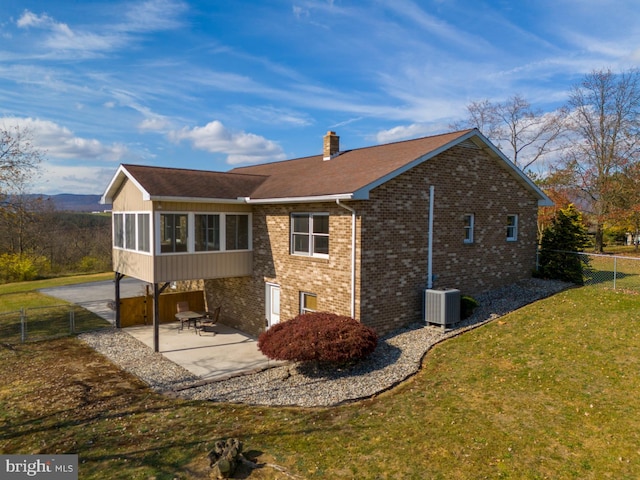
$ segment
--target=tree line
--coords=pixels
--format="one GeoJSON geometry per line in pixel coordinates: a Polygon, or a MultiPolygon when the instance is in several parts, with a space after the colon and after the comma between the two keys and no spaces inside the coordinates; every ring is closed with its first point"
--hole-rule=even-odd
{"type": "Polygon", "coordinates": [[[548,225],[556,210],[573,204],[582,212],[593,236],[594,250],[603,252],[607,232],[619,236],[628,232],[636,242],[640,237],[640,73],[637,69],[616,73],[608,69],[593,71],[572,87],[565,105],[551,113],[534,109],[522,95],[515,95],[502,102],[484,100],[471,102],[467,107],[467,118],[451,126],[458,128],[476,127],[512,159],[514,164],[527,173],[554,200],[556,207],[541,211],[539,233],[548,225]]]}
{"type": "Polygon", "coordinates": [[[57,211],[52,200],[25,194],[29,184],[38,173],[38,168],[44,154],[32,144],[31,133],[18,126],[0,128],[0,233],[0,283],[33,279],[64,274],[109,271],[111,266],[111,224],[110,215],[57,211]]]}

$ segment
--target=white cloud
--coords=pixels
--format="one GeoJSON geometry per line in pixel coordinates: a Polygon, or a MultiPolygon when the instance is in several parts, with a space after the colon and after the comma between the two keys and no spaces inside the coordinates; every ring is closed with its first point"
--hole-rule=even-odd
{"type": "Polygon", "coordinates": [[[38,28],[44,30],[48,33],[44,40],[44,46],[56,52],[81,52],[87,55],[119,49],[132,42],[135,34],[140,33],[174,29],[179,27],[181,23],[178,19],[179,15],[187,8],[185,3],[169,0],[150,0],[132,5],[124,14],[125,22],[118,24],[109,24],[80,28],[72,28],[65,23],[59,22],[45,13],[39,15],[26,9],[16,23],[19,28],[38,28]]]}
{"type": "Polygon", "coordinates": [[[146,31],[167,30],[179,27],[182,24],[176,19],[181,13],[187,9],[187,5],[182,2],[178,2],[170,0],[149,0],[144,2],[132,5],[126,15],[127,21],[122,27],[128,31],[134,31],[141,32],[146,31]]]}
{"type": "Polygon", "coordinates": [[[409,125],[397,126],[387,130],[379,131],[375,136],[375,140],[380,144],[389,143],[402,140],[427,136],[450,129],[445,125],[440,125],[415,123],[409,125]]]}
{"type": "Polygon", "coordinates": [[[258,122],[270,124],[284,124],[302,127],[311,125],[314,123],[309,114],[302,112],[298,112],[292,109],[269,106],[256,106],[256,107],[241,105],[235,105],[233,110],[250,119],[258,122]]]}
{"type": "Polygon", "coordinates": [[[63,165],[46,161],[41,165],[43,174],[33,182],[31,191],[35,193],[58,194],[62,193],[85,194],[99,194],[103,193],[105,187],[111,179],[114,173],[114,168],[97,168],[93,166],[72,165],[63,165]]]}
{"type": "Polygon", "coordinates": [[[89,139],[75,136],[72,131],[51,121],[30,118],[4,117],[0,119],[0,125],[7,127],[15,125],[30,130],[34,146],[44,151],[45,156],[61,159],[96,160],[119,161],[128,154],[128,149],[123,144],[116,144],[106,145],[95,139],[89,139]]]}
{"type": "Polygon", "coordinates": [[[185,128],[169,132],[169,138],[174,142],[178,143],[184,140],[189,141],[194,148],[212,153],[221,153],[227,155],[227,163],[234,165],[250,163],[257,163],[273,160],[282,160],[286,157],[281,147],[276,143],[258,135],[244,132],[233,132],[226,128],[221,122],[216,120],[209,123],[203,127],[185,128]]]}
{"type": "Polygon", "coordinates": [[[25,10],[21,17],[16,22],[17,26],[21,28],[32,27],[37,27],[42,25],[53,24],[53,21],[47,14],[37,15],[32,12],[25,10]]]}

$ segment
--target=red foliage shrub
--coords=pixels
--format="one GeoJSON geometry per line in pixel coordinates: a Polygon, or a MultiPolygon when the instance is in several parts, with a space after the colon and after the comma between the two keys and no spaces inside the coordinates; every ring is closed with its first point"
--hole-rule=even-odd
{"type": "Polygon", "coordinates": [[[372,353],[377,345],[377,335],[375,331],[352,318],[324,312],[315,312],[298,315],[293,319],[275,325],[265,332],[261,334],[258,340],[258,347],[263,354],[274,360],[286,360],[304,362],[326,362],[339,363],[363,358],[372,353]]]}

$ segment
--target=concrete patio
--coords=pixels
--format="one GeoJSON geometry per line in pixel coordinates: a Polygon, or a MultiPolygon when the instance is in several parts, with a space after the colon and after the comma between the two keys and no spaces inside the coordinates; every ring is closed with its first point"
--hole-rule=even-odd
{"type": "MultiPolygon", "coordinates": [[[[219,380],[228,376],[249,372],[281,364],[266,357],[257,349],[257,340],[239,331],[227,326],[218,324],[213,328],[215,335],[209,329],[199,336],[194,328],[185,328],[180,331],[179,322],[160,324],[159,329],[159,337],[160,353],[168,359],[179,365],[205,380],[219,380]]],[[[153,349],[153,326],[149,325],[126,327],[124,331],[153,349]]]]}

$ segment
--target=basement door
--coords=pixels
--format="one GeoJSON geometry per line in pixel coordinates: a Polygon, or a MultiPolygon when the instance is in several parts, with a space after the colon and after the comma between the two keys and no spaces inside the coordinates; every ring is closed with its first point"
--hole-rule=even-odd
{"type": "Polygon", "coordinates": [[[280,286],[275,284],[270,283],[266,283],[266,310],[267,328],[268,328],[280,322],[280,286]]]}

